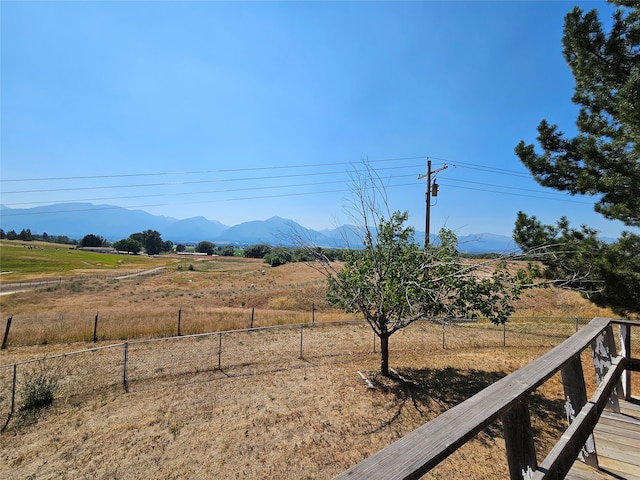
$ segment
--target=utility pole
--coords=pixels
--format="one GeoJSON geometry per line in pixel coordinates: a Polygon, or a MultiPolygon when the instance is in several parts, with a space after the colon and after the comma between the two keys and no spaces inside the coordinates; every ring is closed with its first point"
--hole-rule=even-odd
{"type": "Polygon", "coordinates": [[[442,167],[434,171],[431,170],[432,167],[431,160],[427,157],[427,173],[418,176],[418,180],[426,178],[426,204],[425,227],[425,250],[429,244],[430,238],[430,218],[431,200],[431,196],[437,196],[438,190],[438,186],[435,182],[435,178],[432,186],[431,178],[444,169],[449,168],[446,164],[442,167]]]}

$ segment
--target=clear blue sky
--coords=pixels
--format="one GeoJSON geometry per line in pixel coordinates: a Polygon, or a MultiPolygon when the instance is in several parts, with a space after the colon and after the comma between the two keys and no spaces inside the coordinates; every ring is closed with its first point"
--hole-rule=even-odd
{"type": "Polygon", "coordinates": [[[577,3],[586,9],[596,8],[609,19],[611,8],[603,2],[525,1],[502,2],[2,2],[1,8],[1,203],[14,209],[74,201],[116,205],[179,218],[201,215],[230,225],[277,216],[293,219],[306,227],[320,229],[349,222],[343,207],[349,196],[349,172],[367,157],[387,184],[391,208],[409,211],[411,223],[424,230],[425,183],[416,178],[425,171],[428,156],[437,170],[445,163],[450,167],[436,176],[442,188],[432,211],[432,233],[445,226],[463,234],[487,232],[510,235],[519,209],[550,223],[565,215],[576,225],[587,223],[608,236],[616,236],[624,227],[593,213],[593,199],[570,196],[536,186],[513,152],[518,141],[535,142],[537,124],[544,118],[573,134],[577,108],[570,102],[574,82],[560,50],[564,15],[577,3]]]}

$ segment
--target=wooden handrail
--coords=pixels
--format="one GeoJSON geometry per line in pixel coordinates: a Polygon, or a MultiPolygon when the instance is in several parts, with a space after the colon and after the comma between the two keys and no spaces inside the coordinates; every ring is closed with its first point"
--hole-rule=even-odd
{"type": "MultiPolygon", "coordinates": [[[[462,403],[452,408],[339,475],[336,479],[416,479],[421,477],[490,424],[516,406],[526,404],[527,396],[579,355],[614,323],[640,326],[640,322],[602,318],[594,318],[589,324],[559,345],[527,365],[498,381],[462,403]]],[[[628,360],[617,360],[615,368],[609,368],[605,380],[601,381],[598,391],[601,398],[595,403],[589,402],[580,414],[588,418],[589,422],[572,423],[574,430],[580,430],[578,449],[572,459],[572,464],[583,443],[584,429],[589,436],[598,418],[610,391],[614,389],[622,370],[628,366],[628,360]]],[[[524,473],[530,477],[538,467],[534,464],[526,467],[529,471],[524,473]]]]}

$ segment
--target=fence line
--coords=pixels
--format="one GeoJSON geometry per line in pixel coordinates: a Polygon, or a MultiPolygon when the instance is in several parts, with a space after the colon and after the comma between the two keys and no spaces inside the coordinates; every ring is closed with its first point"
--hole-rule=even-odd
{"type": "MultiPolygon", "coordinates": [[[[0,292],[12,290],[35,289],[58,285],[72,283],[77,281],[96,280],[101,280],[105,281],[117,279],[123,274],[114,272],[112,275],[90,275],[74,277],[51,277],[36,281],[33,280],[4,283],[0,284],[0,292]]],[[[145,269],[136,269],[125,275],[138,275],[146,271],[145,269]]]]}
{"type": "MultiPolygon", "coordinates": [[[[189,333],[203,333],[233,329],[238,325],[244,325],[251,329],[259,322],[268,327],[274,323],[274,312],[268,309],[258,311],[253,307],[235,308],[230,311],[200,307],[194,308],[181,306],[172,311],[165,309],[138,314],[131,310],[127,314],[98,311],[91,309],[60,312],[41,312],[29,314],[12,315],[6,319],[6,326],[2,346],[3,350],[12,345],[16,346],[83,341],[130,340],[137,338],[180,336],[189,333]],[[154,322],[148,323],[148,316],[153,316],[154,322]]],[[[279,311],[279,315],[286,317],[283,324],[318,323],[331,323],[317,318],[314,302],[309,311],[279,311]]],[[[575,322],[575,331],[578,330],[580,322],[585,323],[586,319],[578,317],[541,317],[511,317],[510,321],[539,319],[575,322]]],[[[446,320],[442,325],[444,342],[445,329],[454,322],[446,320]]],[[[508,327],[505,323],[503,334],[506,337],[508,327]]],[[[467,320],[468,321],[486,321],[486,319],[467,320]]],[[[461,319],[456,322],[466,321],[461,319]]]]}
{"type": "MultiPolygon", "coordinates": [[[[16,395],[24,389],[38,366],[47,373],[58,380],[58,398],[70,400],[92,394],[97,391],[130,392],[131,388],[142,389],[151,382],[167,382],[171,385],[178,384],[182,375],[206,374],[215,378],[227,376],[234,371],[242,373],[275,364],[280,366],[310,358],[319,358],[352,353],[365,354],[372,353],[370,334],[374,339],[372,352],[376,353],[376,336],[364,320],[332,321],[270,326],[128,341],[0,365],[0,418],[6,418],[5,429],[17,408],[16,395]],[[260,342],[247,342],[247,335],[261,335],[260,342]],[[342,328],[338,334],[331,327],[342,328]]],[[[577,323],[574,317],[565,320],[515,317],[505,326],[496,326],[483,319],[473,322],[419,321],[396,333],[392,339],[402,337],[404,349],[415,349],[421,352],[441,350],[440,336],[446,348],[504,347],[508,341],[515,346],[553,347],[572,335],[576,326],[586,324],[589,319],[577,323]]]]}
{"type": "MultiPolygon", "coordinates": [[[[258,311],[252,306],[249,312],[246,307],[226,310],[217,308],[208,309],[204,307],[192,308],[181,306],[174,310],[145,311],[142,315],[130,310],[127,314],[96,311],[91,309],[57,312],[40,312],[28,314],[13,315],[6,319],[6,327],[2,350],[9,344],[16,346],[83,341],[92,340],[95,344],[98,340],[145,338],[156,335],[161,338],[175,335],[180,336],[191,329],[191,333],[205,333],[213,331],[225,331],[238,325],[247,325],[249,329],[255,328],[263,313],[262,326],[271,326],[273,322],[273,310],[269,309],[258,311]],[[152,324],[148,322],[149,315],[155,320],[152,324]]],[[[316,323],[316,311],[314,303],[310,311],[278,311],[279,321],[286,316],[284,325],[305,323],[308,317],[311,323],[316,323]]]]}

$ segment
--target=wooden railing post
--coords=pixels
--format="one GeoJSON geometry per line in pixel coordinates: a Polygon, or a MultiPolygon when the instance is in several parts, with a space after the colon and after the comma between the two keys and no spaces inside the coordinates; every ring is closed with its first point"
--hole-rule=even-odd
{"type": "Polygon", "coordinates": [[[537,462],[535,450],[534,437],[530,417],[528,405],[526,398],[515,402],[511,408],[501,416],[503,425],[505,443],[510,475],[510,480],[529,480],[537,468],[537,462]]]}
{"type": "MultiPolygon", "coordinates": [[[[563,386],[565,397],[565,405],[568,423],[572,424],[576,417],[587,403],[587,396],[583,370],[580,356],[576,356],[561,368],[561,373],[563,386]]],[[[591,433],[583,446],[578,457],[579,460],[597,469],[598,463],[594,437],[591,433]]]]}
{"type": "MultiPolygon", "coordinates": [[[[619,324],[619,331],[620,345],[621,347],[620,356],[631,359],[631,326],[627,324],[619,324]]],[[[627,401],[631,400],[631,379],[629,371],[625,370],[622,374],[621,381],[624,397],[627,401]]]]}
{"type": "MultiPolygon", "coordinates": [[[[610,322],[605,329],[596,337],[592,340],[591,345],[597,385],[600,385],[609,369],[611,368],[613,360],[616,356],[616,349],[612,326],[610,322]]],[[[616,413],[620,413],[620,408],[618,399],[623,395],[622,388],[622,384],[619,380],[612,392],[607,407],[616,413]]]]}

